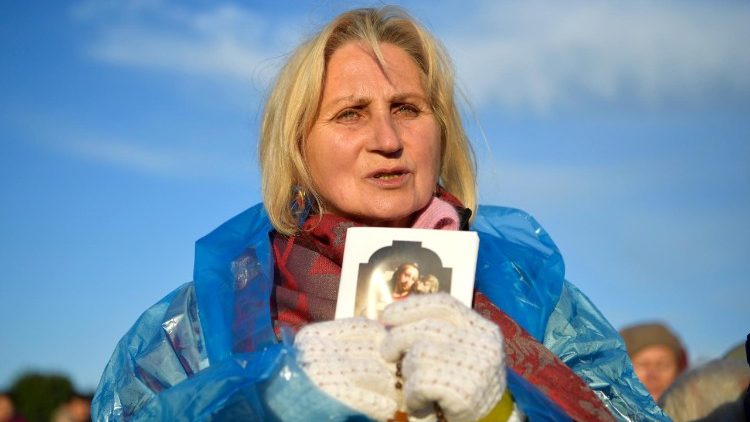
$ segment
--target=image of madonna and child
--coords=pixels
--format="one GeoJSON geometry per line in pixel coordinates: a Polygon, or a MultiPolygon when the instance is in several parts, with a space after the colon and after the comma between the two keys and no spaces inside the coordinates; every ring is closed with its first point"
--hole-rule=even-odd
{"type": "Polygon", "coordinates": [[[436,293],[437,291],[449,291],[449,283],[444,283],[442,290],[441,289],[439,279],[433,274],[420,274],[419,264],[412,262],[400,264],[388,279],[388,270],[382,273],[384,282],[370,280],[366,289],[366,293],[363,298],[358,298],[355,307],[355,315],[362,316],[372,319],[379,319],[386,306],[391,303],[402,300],[414,294],[436,293]]]}
{"type": "Polygon", "coordinates": [[[395,301],[405,298],[412,293],[424,294],[427,293],[435,293],[439,291],[439,281],[437,277],[431,274],[420,275],[418,263],[404,263],[397,268],[392,277],[390,283],[393,287],[392,298],[395,301]]]}

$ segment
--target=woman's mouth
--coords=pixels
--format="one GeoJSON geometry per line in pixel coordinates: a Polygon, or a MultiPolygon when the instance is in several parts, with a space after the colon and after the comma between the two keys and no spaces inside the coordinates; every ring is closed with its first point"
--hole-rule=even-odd
{"type": "Polygon", "coordinates": [[[401,186],[407,180],[410,173],[408,171],[399,169],[393,169],[395,170],[379,171],[374,173],[370,176],[370,180],[379,186],[387,188],[396,188],[401,186]]]}
{"type": "Polygon", "coordinates": [[[379,173],[381,174],[377,174],[374,176],[376,179],[385,180],[392,180],[397,178],[403,175],[403,173],[379,173]]]}

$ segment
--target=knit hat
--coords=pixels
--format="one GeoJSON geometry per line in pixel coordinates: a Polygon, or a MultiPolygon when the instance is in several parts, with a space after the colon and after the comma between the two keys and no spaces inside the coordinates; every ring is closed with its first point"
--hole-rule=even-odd
{"type": "Polygon", "coordinates": [[[649,346],[658,345],[662,345],[668,347],[674,354],[680,371],[684,370],[687,366],[687,354],[680,340],[663,324],[654,322],[639,324],[627,327],[621,330],[620,333],[625,343],[629,356],[632,358],[636,353],[649,346]]]}

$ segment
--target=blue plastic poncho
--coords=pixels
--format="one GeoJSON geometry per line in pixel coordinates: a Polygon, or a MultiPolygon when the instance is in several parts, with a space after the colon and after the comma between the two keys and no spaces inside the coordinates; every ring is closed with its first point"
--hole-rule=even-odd
{"type": "MultiPolygon", "coordinates": [[[[91,407],[95,419],[102,421],[141,420],[249,420],[253,421],[358,420],[367,419],[317,389],[297,365],[289,342],[278,342],[272,329],[270,310],[273,268],[268,235],[272,228],[261,204],[236,216],[196,243],[194,282],[182,285],[146,311],[118,344],[104,372],[91,407]]],[[[473,228],[481,236],[475,287],[559,357],[587,383],[620,421],[669,420],[658,408],[633,373],[626,351],[617,333],[587,298],[564,278],[564,263],[557,247],[532,217],[519,210],[496,207],[480,207],[473,228]]],[[[508,370],[508,385],[517,403],[532,420],[569,420],[560,409],[522,378],[508,370]]]]}

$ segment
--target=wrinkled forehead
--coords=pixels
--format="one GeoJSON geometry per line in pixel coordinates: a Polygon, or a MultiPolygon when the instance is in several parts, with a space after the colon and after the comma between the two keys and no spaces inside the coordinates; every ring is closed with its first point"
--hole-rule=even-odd
{"type": "Polygon", "coordinates": [[[352,39],[338,44],[334,48],[326,49],[324,64],[324,72],[322,76],[323,87],[324,86],[328,76],[332,59],[336,53],[343,49],[351,49],[354,47],[363,54],[369,57],[377,66],[380,72],[388,78],[392,72],[399,73],[403,72],[403,69],[394,69],[394,64],[387,59],[384,50],[389,50],[392,52],[396,49],[404,57],[408,58],[409,65],[412,65],[415,70],[419,81],[420,87],[427,95],[426,86],[427,74],[419,59],[406,48],[397,44],[386,41],[352,39]]]}

